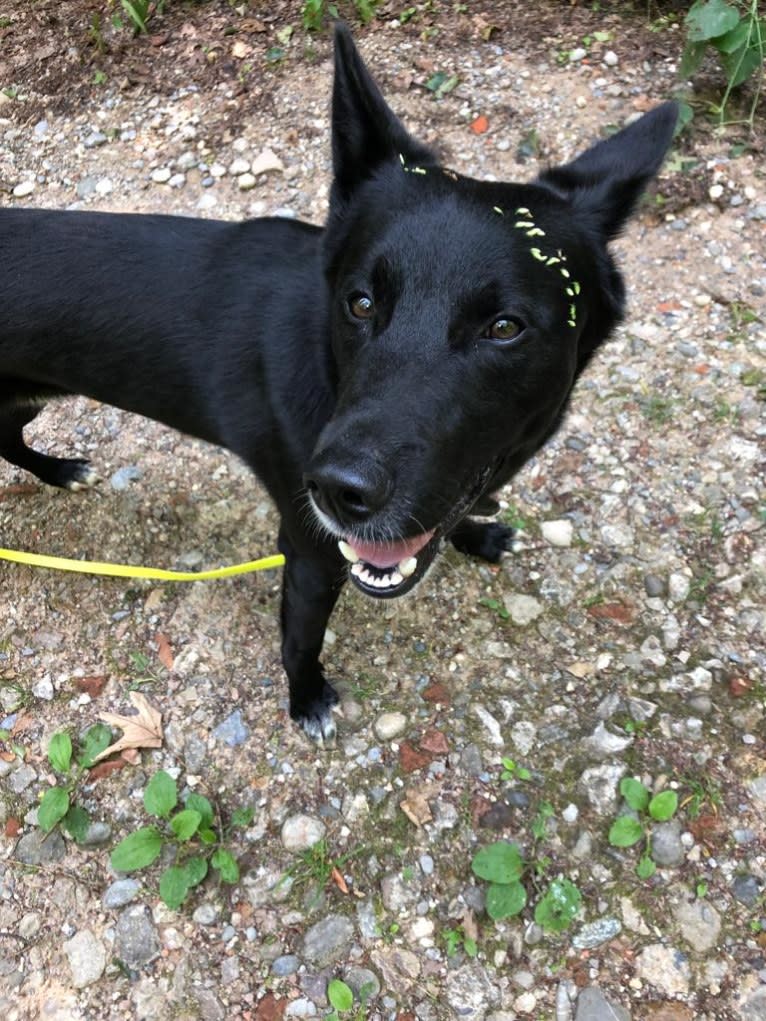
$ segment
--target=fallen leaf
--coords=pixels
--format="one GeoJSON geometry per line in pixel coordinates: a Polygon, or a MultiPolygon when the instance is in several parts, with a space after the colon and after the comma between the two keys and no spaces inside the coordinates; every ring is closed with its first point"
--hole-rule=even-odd
{"type": "Polygon", "coordinates": [[[597,619],[606,619],[625,624],[629,623],[633,620],[634,612],[632,607],[620,602],[599,604],[588,607],[587,611],[589,615],[597,619]]]}
{"type": "Polygon", "coordinates": [[[17,718],[11,729],[11,735],[15,737],[32,728],[35,724],[35,720],[33,716],[29,714],[23,714],[17,718]]]}
{"type": "Polygon", "coordinates": [[[657,305],[657,310],[663,313],[673,311],[677,311],[681,309],[681,304],[677,301],[670,300],[668,301],[662,302],[657,305]]]}
{"type": "Polygon", "coordinates": [[[155,636],[155,640],[157,644],[157,649],[158,657],[162,665],[169,671],[173,669],[174,661],[174,655],[169,641],[165,635],[158,632],[155,636]]]}
{"type": "Polygon", "coordinates": [[[254,33],[263,33],[267,31],[267,26],[263,22],[253,18],[246,18],[238,23],[239,32],[254,33]]]}
{"type": "Polygon", "coordinates": [[[578,661],[565,668],[567,672],[579,679],[585,678],[591,675],[595,669],[593,664],[583,661],[578,661]]]}
{"type": "Polygon", "coordinates": [[[343,894],[348,894],[348,887],[342,873],[335,867],[333,867],[331,873],[331,877],[336,886],[337,886],[343,894]]]}
{"type": "Polygon", "coordinates": [[[472,132],[477,135],[486,133],[489,128],[489,123],[488,118],[484,115],[479,115],[473,121],[470,126],[472,132]]]}
{"type": "Polygon", "coordinates": [[[253,52],[250,46],[241,40],[237,40],[233,43],[232,50],[232,56],[236,59],[241,60],[249,56],[253,52]]]}
{"type": "Polygon", "coordinates": [[[140,692],[129,692],[130,699],[138,712],[133,716],[125,716],[109,713],[99,713],[100,720],[123,731],[123,737],[95,757],[94,761],[98,762],[124,749],[137,748],[156,748],[162,746],[163,736],[161,715],[140,692]]]}
{"type": "Polygon", "coordinates": [[[465,907],[461,919],[461,925],[466,938],[478,941],[479,936],[479,932],[473,911],[469,907],[465,907]]]}
{"type": "Polygon", "coordinates": [[[104,778],[126,767],[129,763],[124,758],[120,757],[113,760],[98,763],[88,770],[88,782],[104,778]]]}
{"type": "Polygon", "coordinates": [[[409,820],[418,827],[422,826],[425,823],[431,821],[433,817],[427,801],[424,795],[415,789],[409,789],[405,792],[406,796],[400,803],[400,808],[409,820]]]}
{"type": "Polygon", "coordinates": [[[736,676],[729,679],[729,690],[732,697],[736,698],[741,697],[752,690],[753,684],[749,678],[741,676],[736,676]]]}
{"type": "Polygon", "coordinates": [[[108,679],[106,675],[93,675],[74,679],[74,686],[79,691],[87,694],[93,698],[100,696],[103,691],[108,679]]]}

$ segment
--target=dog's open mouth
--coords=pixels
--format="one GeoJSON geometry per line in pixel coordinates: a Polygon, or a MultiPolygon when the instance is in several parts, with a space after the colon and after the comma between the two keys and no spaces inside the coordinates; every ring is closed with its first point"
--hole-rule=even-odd
{"type": "Polygon", "coordinates": [[[413,537],[391,542],[367,542],[349,535],[337,543],[340,551],[350,565],[350,576],[356,587],[366,594],[378,598],[391,598],[405,594],[419,582],[431,565],[444,539],[470,510],[480,495],[492,472],[491,467],[483,471],[468,492],[438,526],[413,537]]]}

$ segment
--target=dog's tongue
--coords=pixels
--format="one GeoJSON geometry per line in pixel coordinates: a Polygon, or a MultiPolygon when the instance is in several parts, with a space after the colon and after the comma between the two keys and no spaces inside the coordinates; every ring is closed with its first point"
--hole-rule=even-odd
{"type": "Polygon", "coordinates": [[[373,566],[383,569],[395,566],[410,557],[417,555],[433,536],[435,531],[431,531],[409,539],[387,544],[364,543],[353,540],[348,540],[348,544],[360,559],[373,566]]]}

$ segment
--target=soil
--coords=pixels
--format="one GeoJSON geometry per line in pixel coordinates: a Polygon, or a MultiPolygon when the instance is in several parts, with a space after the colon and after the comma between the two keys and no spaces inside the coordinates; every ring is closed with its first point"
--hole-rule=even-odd
{"type": "MultiPolygon", "coordinates": [[[[763,117],[719,130],[705,112],[723,84],[711,61],[686,93],[696,117],[617,249],[630,294],[629,318],[583,380],[564,428],[504,493],[503,517],[518,528],[518,548],[496,569],[448,553],[414,597],[381,608],[348,591],[331,621],[324,662],[343,694],[337,747],[317,750],[290,724],[279,654],[277,571],[224,582],[169,586],[3,567],[0,670],[0,1003],[8,1019],[271,1018],[325,1015],[331,978],[374,989],[355,1017],[411,1019],[756,1021],[766,1015],[766,864],[764,387],[766,383],[766,194],[763,117]],[[216,804],[218,830],[242,807],[254,813],[248,825],[226,831],[241,874],[232,886],[208,877],[176,912],[161,903],[158,864],[134,874],[138,886],[124,901],[108,852],[128,833],[148,823],[142,793],[159,768],[216,804]],[[65,781],[45,754],[54,732],[80,736],[106,712],[129,715],[136,690],[162,713],[164,742],[80,778],[74,797],[96,823],[84,847],[55,831],[42,842],[37,808],[45,791],[65,781]],[[607,835],[622,805],[616,786],[623,775],[678,794],[679,809],[665,828],[645,820],[658,870],[646,879],[635,874],[641,850],[612,847],[607,835]],[[530,864],[524,877],[529,903],[519,916],[495,923],[486,914],[486,885],[470,869],[476,850],[499,839],[516,842],[530,864]],[[568,930],[543,931],[533,909],[557,877],[577,884],[583,904],[568,930]]],[[[112,22],[120,6],[92,0],[0,2],[0,204],[166,212],[231,218],[278,213],[322,222],[329,183],[330,35],[302,29],[300,4],[167,3],[138,37],[112,22]],[[270,151],[272,169],[247,180],[235,161],[253,162],[270,151]]],[[[669,5],[653,11],[609,4],[480,2],[381,6],[367,28],[353,22],[362,53],[396,113],[462,174],[525,180],[675,92],[683,32],[669,5]],[[432,76],[459,81],[437,99],[432,76]]],[[[196,569],[273,553],[278,519],[265,494],[235,458],[146,421],[79,397],[45,410],[27,432],[40,449],[89,457],[105,482],[86,494],[54,492],[7,464],[0,465],[0,520],[4,546],[65,556],[196,569]]],[[[729,107],[732,119],[744,119],[753,93],[748,85],[729,107]]]]}

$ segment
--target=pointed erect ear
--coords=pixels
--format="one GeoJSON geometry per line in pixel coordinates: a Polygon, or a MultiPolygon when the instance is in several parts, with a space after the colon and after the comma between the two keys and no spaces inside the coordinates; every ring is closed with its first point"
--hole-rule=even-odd
{"type": "Polygon", "coordinates": [[[570,200],[575,209],[590,220],[607,240],[617,235],[632,212],[646,185],[659,169],[672,139],[678,116],[677,104],[666,101],[624,129],[587,150],[572,162],[544,172],[538,180],[552,186],[570,200]]]}
{"type": "Polygon", "coordinates": [[[333,199],[345,202],[362,181],[370,177],[381,164],[387,161],[399,161],[400,153],[409,164],[435,164],[435,158],[428,148],[411,138],[386,103],[363,63],[347,28],[341,23],[335,23],[335,66],[332,105],[332,143],[334,172],[333,199]]]}

